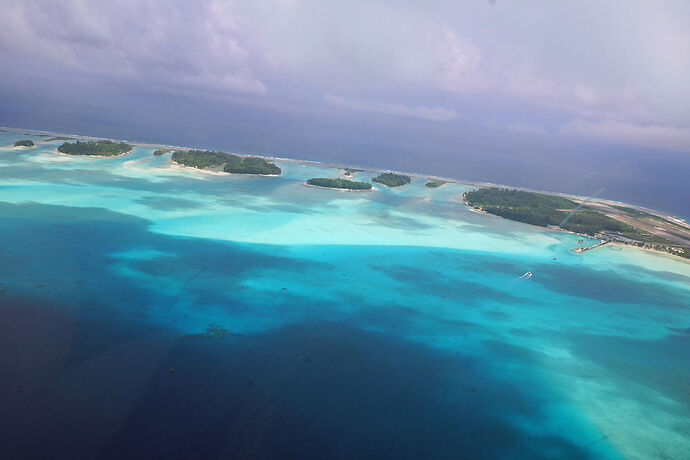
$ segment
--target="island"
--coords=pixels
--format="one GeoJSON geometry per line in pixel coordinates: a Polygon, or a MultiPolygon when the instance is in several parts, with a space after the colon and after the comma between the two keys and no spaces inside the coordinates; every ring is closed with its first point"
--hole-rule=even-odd
{"type": "Polygon", "coordinates": [[[273,163],[259,157],[242,157],[238,155],[230,154],[224,152],[201,150],[188,150],[186,151],[177,151],[173,152],[172,159],[175,163],[200,169],[212,168],[219,166],[223,166],[223,171],[229,173],[263,175],[281,175],[281,169],[273,163]]]}
{"type": "MultiPolygon", "coordinates": [[[[484,187],[473,191],[465,192],[463,198],[466,205],[478,211],[496,215],[512,220],[539,226],[559,229],[601,239],[600,243],[590,247],[594,248],[608,242],[614,242],[662,251],[690,259],[690,227],[637,209],[592,201],[571,199],[560,196],[503,188],[484,187]]],[[[581,252],[589,248],[578,248],[575,252],[581,252]]]]}
{"type": "Polygon", "coordinates": [[[371,190],[372,186],[370,183],[359,181],[354,181],[346,179],[335,178],[312,178],[307,181],[308,185],[320,187],[330,188],[354,191],[371,190]]]}
{"type": "Polygon", "coordinates": [[[21,140],[17,141],[14,143],[14,147],[32,147],[35,145],[33,141],[28,139],[26,140],[21,140]]]}
{"type": "Polygon", "coordinates": [[[389,187],[398,187],[407,184],[411,182],[411,178],[409,176],[391,173],[383,173],[371,179],[373,180],[371,181],[381,184],[385,185],[389,187]]]}
{"type": "Polygon", "coordinates": [[[153,153],[154,156],[160,156],[164,154],[172,152],[172,150],[170,149],[156,149],[153,153]]]}
{"type": "Polygon", "coordinates": [[[259,157],[242,157],[235,155],[230,155],[230,159],[226,163],[223,169],[226,172],[240,174],[276,175],[280,175],[282,171],[280,168],[273,163],[259,157]]]}
{"type": "Polygon", "coordinates": [[[113,157],[123,155],[132,151],[133,146],[124,142],[114,142],[109,140],[87,141],[81,141],[77,140],[75,143],[65,142],[57,148],[58,152],[70,155],[83,155],[105,157],[113,157]]]}
{"type": "Polygon", "coordinates": [[[353,177],[357,172],[361,172],[365,171],[361,169],[349,168],[339,168],[341,169],[345,172],[342,174],[346,177],[353,177]]]}
{"type": "Polygon", "coordinates": [[[228,154],[221,152],[202,150],[188,150],[186,151],[181,150],[173,152],[172,161],[178,164],[199,169],[211,168],[212,167],[222,165],[227,161],[228,154]]]}
{"type": "Polygon", "coordinates": [[[429,180],[425,185],[426,187],[431,188],[437,188],[449,183],[449,181],[441,180],[429,180]]]}

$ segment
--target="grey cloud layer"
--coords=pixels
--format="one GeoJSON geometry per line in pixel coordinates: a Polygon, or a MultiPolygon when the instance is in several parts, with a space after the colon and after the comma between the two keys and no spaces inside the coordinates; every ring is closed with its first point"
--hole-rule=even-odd
{"type": "Polygon", "coordinates": [[[519,114],[505,121],[505,129],[541,135],[584,136],[606,141],[685,150],[690,128],[690,4],[683,1],[647,2],[458,2],[450,1],[424,2],[261,0],[220,1],[214,0],[67,1],[4,0],[0,42],[0,53],[85,76],[102,76],[147,84],[244,94],[255,97],[311,103],[327,107],[417,118],[443,123],[458,123],[482,106],[504,118],[518,107],[529,107],[530,120],[519,114]],[[555,112],[565,122],[556,127],[549,121],[555,112]]]}

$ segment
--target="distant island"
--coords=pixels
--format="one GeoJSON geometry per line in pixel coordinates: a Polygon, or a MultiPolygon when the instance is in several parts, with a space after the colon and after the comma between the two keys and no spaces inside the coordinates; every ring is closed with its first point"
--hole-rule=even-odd
{"type": "Polygon", "coordinates": [[[339,168],[344,170],[344,176],[347,177],[353,177],[356,172],[361,172],[365,171],[361,169],[349,168],[339,168]]]}
{"type": "Polygon", "coordinates": [[[241,157],[237,155],[217,151],[195,150],[181,151],[174,151],[171,159],[175,162],[182,165],[202,169],[210,168],[223,165],[223,172],[241,174],[278,175],[282,172],[280,168],[273,163],[258,157],[241,157]]]}
{"type": "Polygon", "coordinates": [[[61,153],[72,155],[86,155],[93,156],[112,157],[126,154],[132,150],[133,146],[124,142],[114,142],[109,140],[87,141],[81,141],[77,140],[75,143],[65,142],[56,149],[61,153]]]}
{"type": "Polygon", "coordinates": [[[429,180],[425,185],[426,187],[431,188],[437,188],[449,183],[449,181],[441,180],[429,180]]]}
{"type": "Polygon", "coordinates": [[[21,140],[17,141],[14,143],[14,147],[32,147],[35,145],[33,141],[28,139],[26,140],[21,140]]]}
{"type": "Polygon", "coordinates": [[[153,153],[154,156],[160,156],[164,154],[172,152],[174,150],[168,149],[156,149],[153,153]]]}
{"type": "Polygon", "coordinates": [[[480,188],[480,189],[464,193],[463,197],[466,204],[474,209],[513,220],[543,227],[556,227],[571,232],[596,237],[605,242],[617,242],[666,252],[690,259],[690,228],[657,216],[631,208],[595,202],[579,203],[565,197],[501,188],[480,188]]]}
{"type": "Polygon", "coordinates": [[[348,190],[371,190],[372,186],[370,183],[359,181],[354,181],[346,179],[332,178],[312,178],[307,181],[307,185],[330,188],[348,190]]]}
{"type": "Polygon", "coordinates": [[[383,173],[371,179],[374,182],[379,183],[385,185],[389,187],[396,187],[401,186],[407,184],[411,182],[410,176],[391,173],[383,173]]]}

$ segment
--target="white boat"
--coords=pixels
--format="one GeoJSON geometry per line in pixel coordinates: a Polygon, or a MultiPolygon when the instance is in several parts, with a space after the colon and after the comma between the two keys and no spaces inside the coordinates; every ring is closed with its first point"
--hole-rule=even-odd
{"type": "Polygon", "coordinates": [[[530,279],[533,275],[533,273],[529,271],[517,279],[530,279]]]}

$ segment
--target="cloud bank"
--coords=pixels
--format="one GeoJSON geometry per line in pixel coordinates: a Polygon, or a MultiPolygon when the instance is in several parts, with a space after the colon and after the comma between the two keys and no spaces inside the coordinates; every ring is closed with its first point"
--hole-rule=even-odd
{"type": "Polygon", "coordinates": [[[649,125],[643,125],[611,120],[596,122],[589,121],[582,119],[577,119],[562,126],[560,130],[562,134],[601,140],[612,143],[638,145],[648,147],[682,151],[688,151],[690,147],[690,129],[665,126],[649,125]]]}
{"type": "Polygon", "coordinates": [[[530,135],[580,137],[609,142],[690,151],[686,133],[690,128],[690,5],[687,1],[565,2],[457,2],[449,0],[424,3],[372,1],[248,0],[225,1],[137,0],[44,2],[39,0],[4,0],[0,34],[0,52],[5,62],[14,62],[13,79],[2,84],[8,87],[32,80],[32,73],[59,72],[69,76],[123,82],[149,88],[200,90],[221,96],[234,94],[271,101],[272,106],[316,106],[328,110],[347,110],[447,123],[474,123],[484,126],[503,126],[506,131],[530,135]]]}

